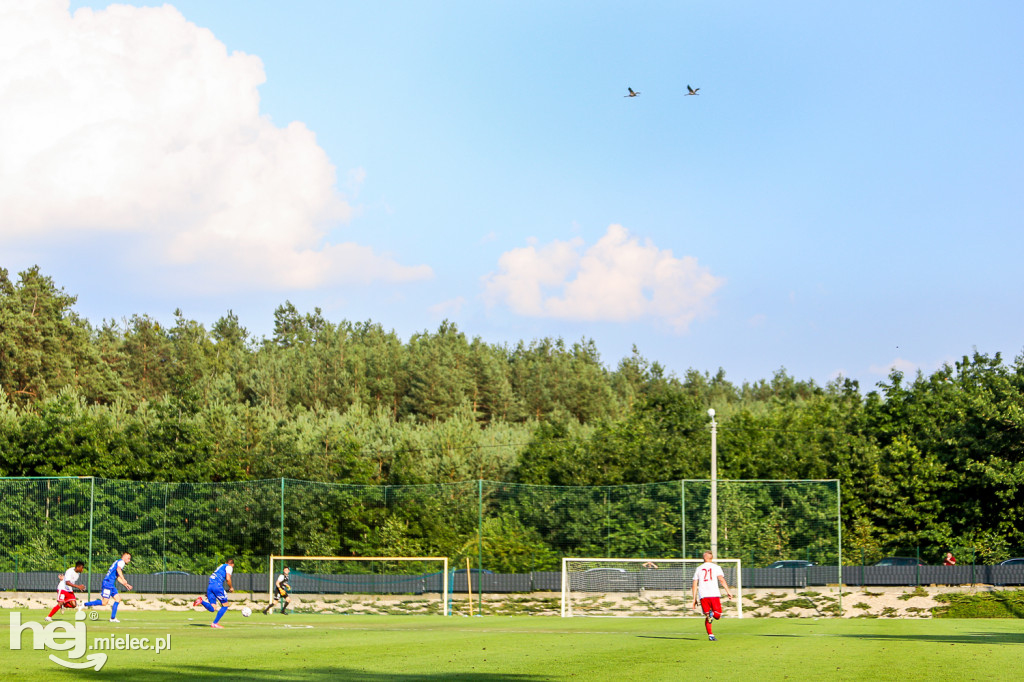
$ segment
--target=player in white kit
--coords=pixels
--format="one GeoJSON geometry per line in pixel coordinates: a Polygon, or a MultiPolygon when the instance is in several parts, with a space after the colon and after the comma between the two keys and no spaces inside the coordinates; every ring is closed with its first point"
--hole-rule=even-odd
{"type": "Polygon", "coordinates": [[[85,590],[85,586],[78,583],[84,568],[84,561],[78,561],[74,566],[67,569],[61,578],[58,587],[58,602],[49,613],[45,620],[52,621],[54,615],[62,608],[75,608],[76,604],[76,597],[73,591],[74,589],[85,590]]]}
{"type": "Polygon", "coordinates": [[[703,555],[704,563],[698,566],[694,574],[692,586],[693,598],[693,608],[697,608],[699,599],[701,610],[705,615],[706,630],[710,641],[717,641],[712,631],[712,621],[720,618],[722,613],[720,584],[730,599],[733,598],[721,567],[712,562],[714,557],[712,551],[705,551],[703,555]]]}

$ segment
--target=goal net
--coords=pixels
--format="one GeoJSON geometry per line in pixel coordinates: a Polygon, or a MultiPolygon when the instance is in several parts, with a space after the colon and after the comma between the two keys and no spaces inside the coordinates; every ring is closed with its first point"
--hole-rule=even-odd
{"type": "MultiPolygon", "coordinates": [[[[692,586],[695,571],[703,559],[679,559],[563,558],[561,613],[563,617],[581,616],[628,617],[701,617],[701,613],[692,608],[692,586]]],[[[718,559],[714,562],[721,567],[735,599],[730,600],[722,593],[723,616],[742,617],[741,561],[737,559],[718,559]]]]}
{"type": "Polygon", "coordinates": [[[447,557],[359,557],[270,555],[268,596],[272,603],[277,601],[276,583],[286,567],[290,569],[288,579],[291,594],[305,605],[303,609],[326,613],[401,614],[424,613],[446,615],[450,614],[448,563],[447,557]]]}

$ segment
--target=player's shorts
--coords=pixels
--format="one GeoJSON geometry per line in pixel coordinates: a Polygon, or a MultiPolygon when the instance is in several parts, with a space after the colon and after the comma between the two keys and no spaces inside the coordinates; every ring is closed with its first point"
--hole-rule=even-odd
{"type": "Polygon", "coordinates": [[[118,594],[116,586],[109,586],[103,585],[101,593],[101,598],[106,599],[112,598],[118,594]]]}
{"type": "Polygon", "coordinates": [[[701,611],[706,614],[710,612],[713,613],[716,618],[721,616],[722,610],[720,597],[710,597],[706,598],[700,598],[701,611]]]}
{"type": "Polygon", "coordinates": [[[208,603],[214,603],[215,601],[226,604],[229,601],[223,586],[209,586],[206,595],[208,603]]]}
{"type": "Polygon", "coordinates": [[[58,597],[58,602],[70,608],[74,606],[76,602],[76,598],[75,594],[71,591],[61,590],[58,597]]]}

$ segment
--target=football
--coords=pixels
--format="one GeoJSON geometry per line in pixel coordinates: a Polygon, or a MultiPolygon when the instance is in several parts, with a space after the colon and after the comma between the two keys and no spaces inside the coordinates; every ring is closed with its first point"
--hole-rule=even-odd
{"type": "Polygon", "coordinates": [[[247,617],[251,616],[252,612],[250,608],[248,607],[243,607],[241,611],[241,613],[243,617],[247,617]]]}

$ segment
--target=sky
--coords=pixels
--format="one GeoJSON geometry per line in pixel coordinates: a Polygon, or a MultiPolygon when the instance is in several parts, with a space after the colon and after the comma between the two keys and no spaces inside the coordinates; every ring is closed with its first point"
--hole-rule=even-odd
{"type": "Polygon", "coordinates": [[[209,327],[230,310],[256,338],[273,334],[273,311],[288,300],[305,313],[319,307],[330,322],[373,320],[405,339],[450,321],[470,338],[508,345],[544,338],[592,339],[609,369],[636,351],[675,374],[723,371],[734,384],[769,379],[777,370],[821,384],[847,376],[869,391],[894,369],[928,374],[975,351],[1013,359],[1024,350],[1024,209],[1024,4],[1017,2],[687,2],[515,1],[189,0],[111,4],[102,0],[0,0],[0,266],[15,274],[35,265],[78,300],[74,310],[95,325],[143,314],[173,324],[174,310],[209,327]]]}

